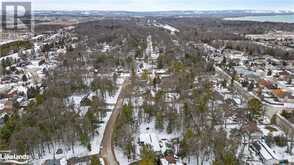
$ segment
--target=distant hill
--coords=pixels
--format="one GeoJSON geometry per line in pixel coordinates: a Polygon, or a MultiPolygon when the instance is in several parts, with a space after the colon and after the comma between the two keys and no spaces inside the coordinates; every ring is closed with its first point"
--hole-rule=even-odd
{"type": "Polygon", "coordinates": [[[80,11],[76,10],[72,11],[53,11],[37,10],[39,11],[34,11],[34,15],[39,16],[61,16],[59,15],[66,16],[136,16],[140,17],[149,16],[163,16],[161,17],[170,16],[180,16],[184,17],[195,16],[211,16],[215,17],[242,16],[249,16],[268,15],[277,15],[294,14],[294,11],[282,11],[260,10],[218,10],[200,11],[194,10],[196,11],[160,11],[142,12],[120,11],[92,11],[94,10],[88,11],[80,11]]]}

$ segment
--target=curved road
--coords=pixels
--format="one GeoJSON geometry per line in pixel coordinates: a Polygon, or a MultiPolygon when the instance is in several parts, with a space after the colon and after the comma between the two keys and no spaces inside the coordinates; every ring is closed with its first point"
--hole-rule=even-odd
{"type": "Polygon", "coordinates": [[[124,82],[114,109],[110,118],[106,126],[102,141],[100,148],[100,151],[99,156],[103,158],[105,162],[106,165],[119,165],[119,162],[117,161],[113,150],[112,141],[113,129],[114,131],[116,121],[118,117],[123,106],[124,98],[124,92],[128,83],[128,80],[125,80],[124,82]]]}

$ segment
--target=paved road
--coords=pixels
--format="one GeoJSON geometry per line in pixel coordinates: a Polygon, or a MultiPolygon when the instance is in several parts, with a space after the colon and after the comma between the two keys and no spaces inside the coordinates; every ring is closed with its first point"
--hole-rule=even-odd
{"type": "Polygon", "coordinates": [[[119,96],[117,102],[110,118],[105,129],[104,135],[102,141],[99,155],[105,160],[105,164],[108,165],[119,165],[119,163],[116,159],[113,149],[112,142],[112,136],[116,121],[118,117],[123,106],[124,98],[124,92],[126,88],[128,81],[129,80],[125,80],[119,96]]]}
{"type": "MultiPolygon", "coordinates": [[[[255,98],[261,101],[262,102],[264,107],[266,111],[265,110],[265,115],[270,118],[272,118],[272,117],[283,109],[283,107],[273,105],[266,103],[259,98],[259,97],[252,93],[250,93],[245,89],[242,86],[239,82],[235,81],[234,82],[234,86],[235,90],[239,91],[242,95],[242,96],[248,100],[252,99],[250,98],[255,98]]],[[[217,72],[223,76],[225,78],[230,81],[232,79],[230,75],[229,75],[219,67],[215,67],[216,71],[217,72]]]]}

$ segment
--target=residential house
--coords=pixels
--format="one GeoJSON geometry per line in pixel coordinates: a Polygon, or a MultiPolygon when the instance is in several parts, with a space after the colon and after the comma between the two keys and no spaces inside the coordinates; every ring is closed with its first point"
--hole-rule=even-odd
{"type": "Polygon", "coordinates": [[[277,97],[280,102],[289,103],[294,103],[294,94],[286,90],[282,89],[276,89],[272,90],[272,92],[273,93],[275,97],[277,97]]]}
{"type": "Polygon", "coordinates": [[[260,88],[265,89],[263,88],[272,89],[276,89],[277,87],[277,85],[272,82],[273,81],[263,79],[259,81],[258,84],[260,88]]]}

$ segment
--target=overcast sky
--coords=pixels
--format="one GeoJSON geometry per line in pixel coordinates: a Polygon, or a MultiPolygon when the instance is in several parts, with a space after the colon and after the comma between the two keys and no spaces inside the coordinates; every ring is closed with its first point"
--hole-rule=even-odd
{"type": "Polygon", "coordinates": [[[155,11],[178,10],[220,10],[237,9],[272,10],[294,10],[294,0],[31,0],[33,5],[33,9],[38,10],[42,9],[43,10],[108,10],[141,11],[155,11]]]}

